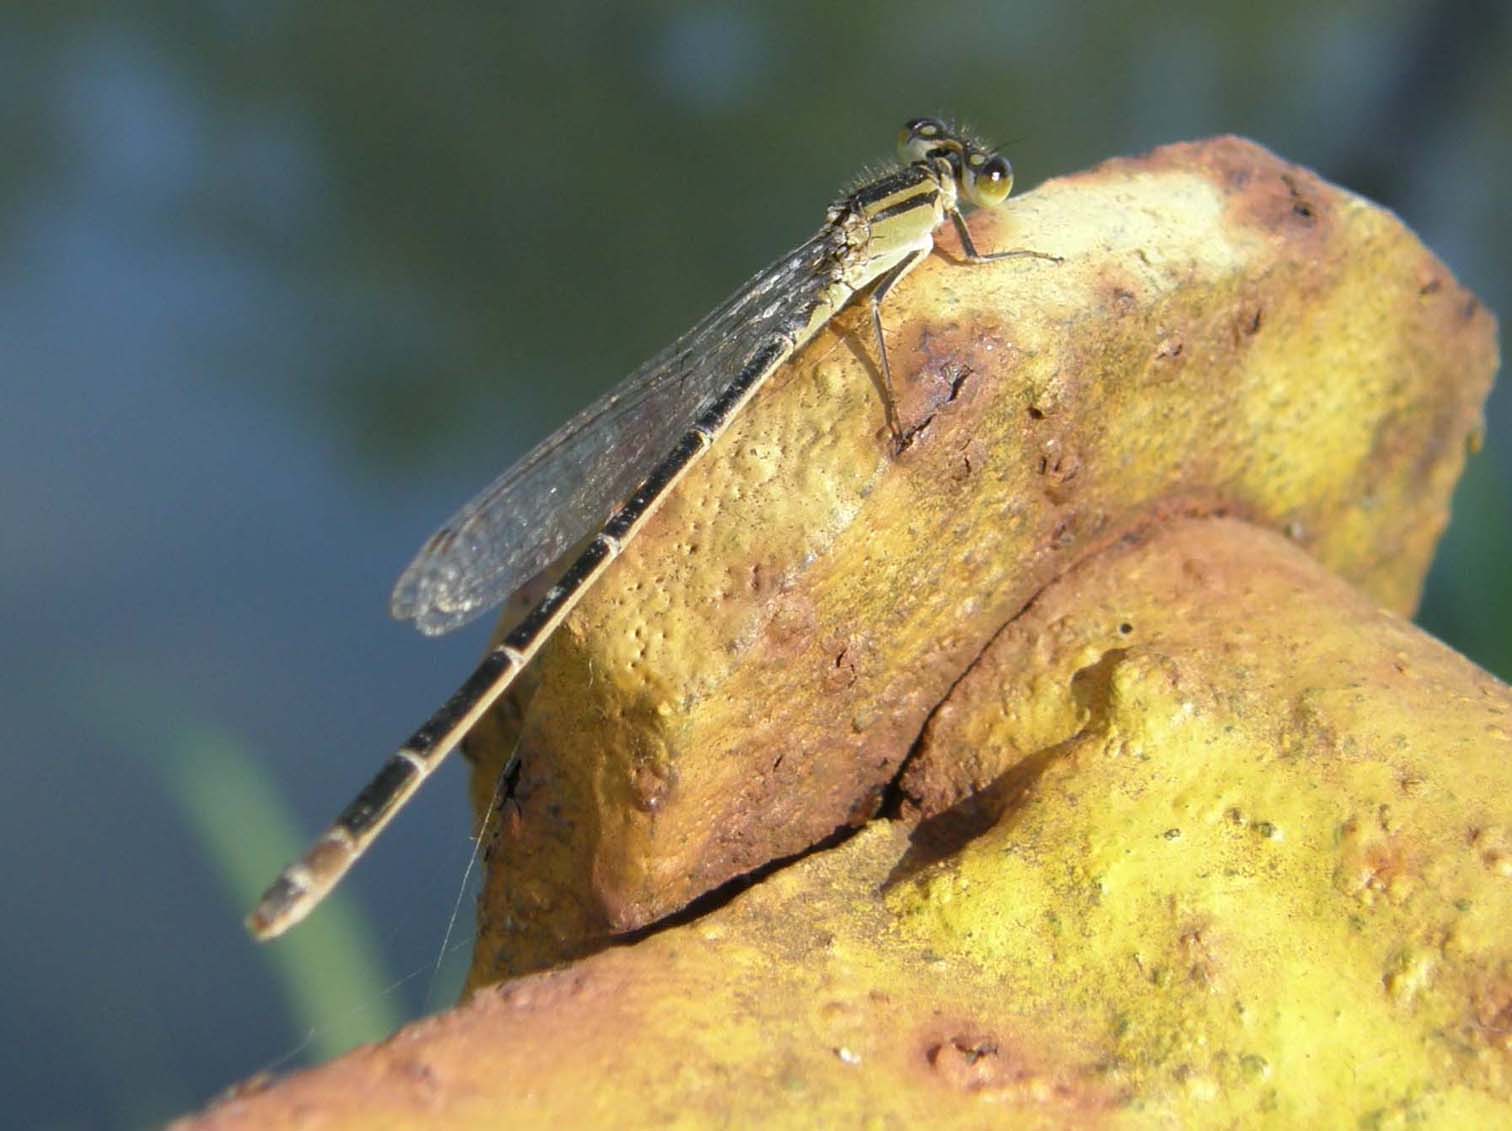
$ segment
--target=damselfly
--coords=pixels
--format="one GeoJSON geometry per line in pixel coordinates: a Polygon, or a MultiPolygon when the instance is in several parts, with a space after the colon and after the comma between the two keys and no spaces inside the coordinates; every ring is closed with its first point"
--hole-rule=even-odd
{"type": "Polygon", "coordinates": [[[1057,258],[1031,250],[979,254],[962,215],[962,206],[998,207],[1010,194],[1014,175],[1007,159],[937,119],[919,118],[903,127],[898,147],[903,166],[866,183],[830,207],[819,233],[762,271],[660,355],[546,439],[455,515],[429,540],[396,584],[390,611],[429,635],[448,632],[499,604],[599,526],[598,532],[545,595],[483,660],[464,684],[397,752],[302,859],[281,872],[249,917],[248,928],[260,939],[275,937],[304,917],[328,893],[420,785],[502,694],[694,462],[706,452],[769,375],[867,287],[889,425],[900,437],[880,311],[887,295],[933,249],[935,232],[948,218],[958,230],[965,260],[980,263],[1015,257],[1057,258]]]}

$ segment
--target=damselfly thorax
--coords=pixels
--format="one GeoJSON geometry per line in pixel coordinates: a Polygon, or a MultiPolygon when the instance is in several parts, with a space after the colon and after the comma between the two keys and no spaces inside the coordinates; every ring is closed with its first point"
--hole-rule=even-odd
{"type": "Polygon", "coordinates": [[[898,139],[903,166],[867,182],[833,205],[816,235],[759,273],[672,345],[526,455],[433,535],[397,582],[390,610],[429,635],[447,632],[494,608],[598,529],[549,590],[485,657],[469,678],[387,763],[304,856],[279,874],[247,921],[253,935],[265,939],[278,935],[310,913],[423,782],[508,687],[696,460],[706,452],[771,373],[865,291],[877,345],[887,417],[895,442],[901,438],[882,323],[882,306],[891,289],[931,253],[936,230],[948,219],[955,225],[970,264],[1017,257],[1056,258],[1033,250],[979,254],[962,217],[962,204],[994,208],[1008,197],[1014,179],[1008,160],[934,118],[909,121],[898,139]]]}

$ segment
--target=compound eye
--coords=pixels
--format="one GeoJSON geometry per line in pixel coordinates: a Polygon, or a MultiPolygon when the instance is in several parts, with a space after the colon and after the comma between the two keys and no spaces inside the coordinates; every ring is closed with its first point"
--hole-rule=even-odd
{"type": "Polygon", "coordinates": [[[923,117],[910,120],[905,125],[898,136],[898,152],[901,159],[908,163],[925,160],[931,153],[952,140],[948,129],[944,123],[936,118],[923,117]]]}
{"type": "Polygon", "coordinates": [[[1010,193],[1013,185],[1013,173],[1011,165],[1006,158],[998,154],[989,154],[973,151],[966,156],[963,172],[963,187],[968,200],[978,207],[995,207],[1003,203],[1010,193]]]}

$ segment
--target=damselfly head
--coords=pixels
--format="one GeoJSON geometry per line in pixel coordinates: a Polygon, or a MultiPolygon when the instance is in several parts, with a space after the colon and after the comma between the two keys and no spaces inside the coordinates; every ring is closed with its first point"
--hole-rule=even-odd
{"type": "Polygon", "coordinates": [[[947,161],[965,200],[974,206],[990,208],[1000,205],[1010,193],[1013,185],[1013,170],[1007,158],[978,144],[937,118],[924,117],[910,120],[900,132],[898,146],[900,158],[909,163],[947,161]]]}

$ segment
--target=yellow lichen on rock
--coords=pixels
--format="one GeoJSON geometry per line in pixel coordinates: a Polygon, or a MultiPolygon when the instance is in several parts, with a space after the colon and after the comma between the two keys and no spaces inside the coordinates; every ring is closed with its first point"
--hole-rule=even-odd
{"type": "Polygon", "coordinates": [[[1494,321],[1395,218],[1244,141],[1223,139],[1118,162],[1044,186],[977,224],[979,246],[1039,248],[1066,261],[1010,260],[981,268],[934,255],[883,308],[909,446],[895,458],[887,441],[865,311],[858,304],[784,370],[682,484],[540,659],[541,684],[519,729],[483,732],[481,801],[491,798],[499,760],[519,742],[522,776],[487,877],[472,984],[557,962],[672,912],[721,883],[808,848],[873,814],[929,713],[991,636],[1050,580],[1157,512],[1234,513],[1283,531],[1390,608],[1413,606],[1495,364],[1494,321]]]}
{"type": "Polygon", "coordinates": [[[319,1111],[322,1127],[708,1127],[1495,1127],[1511,1119],[1512,909],[1504,830],[1512,826],[1512,691],[1332,576],[1285,539],[1230,519],[1159,523],[1052,584],[989,648],[936,713],[919,759],[946,765],[967,745],[998,774],[919,824],[877,821],[843,844],[788,866],[707,916],[558,970],[483,989],[451,1014],[264,1093],[222,1103],[192,1127],[286,1127],[298,1111],[319,1111]],[[1031,699],[1058,699],[1062,711],[1016,710],[1031,699]]]}
{"type": "Polygon", "coordinates": [[[975,752],[974,773],[997,782],[996,823],[892,895],[911,931],[985,969],[1010,968],[1033,1000],[1052,999],[1113,1034],[1109,1057],[1138,1090],[1179,1077],[1211,1100],[1273,1112],[1280,1126],[1322,1125],[1346,1102],[1356,1114],[1485,1115],[1512,1098],[1512,1076],[1498,1016],[1512,1005],[1512,942],[1493,927],[1512,920],[1512,889],[1475,859],[1475,848],[1512,808],[1512,704],[1506,688],[1251,525],[1218,521],[1171,527],[1137,550],[1103,556],[1048,591],[1001,635],[937,714],[911,770],[931,784],[937,837],[983,829],[981,791],[956,778],[962,813],[948,802],[960,752],[975,752]],[[1066,707],[1048,730],[1045,709],[1017,712],[1028,685],[1066,707]]]}

